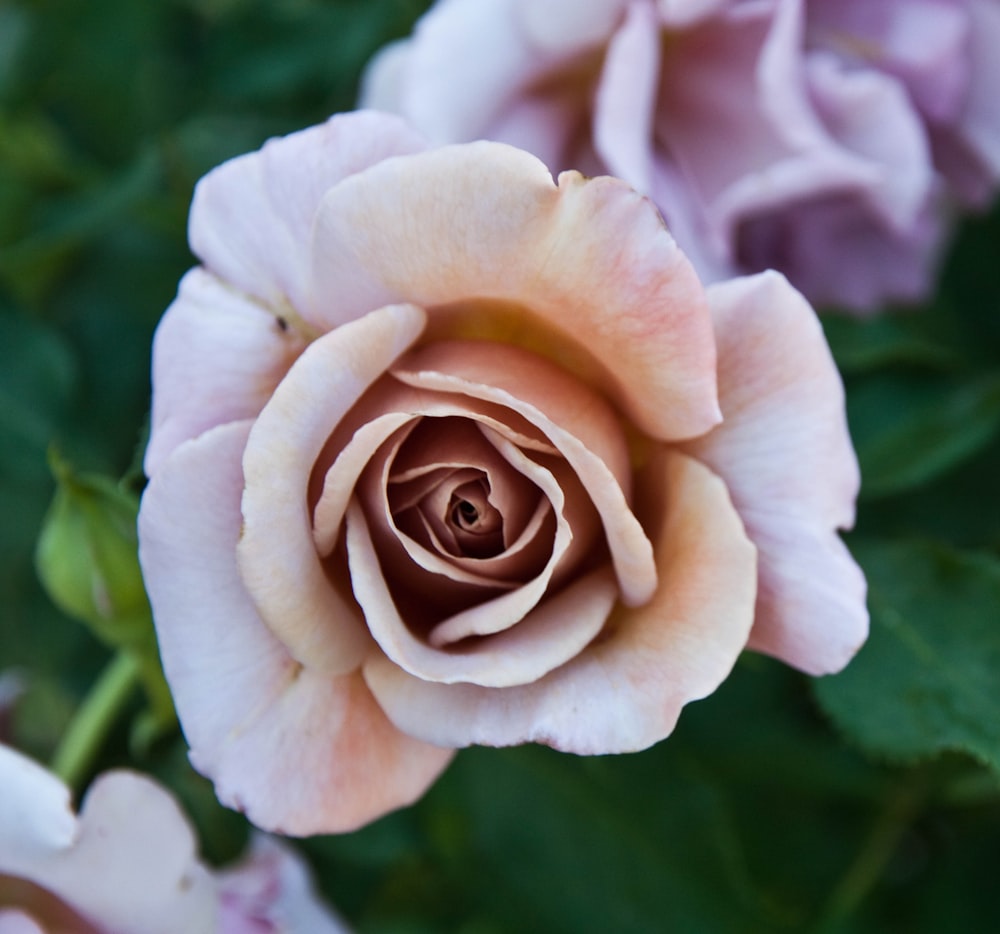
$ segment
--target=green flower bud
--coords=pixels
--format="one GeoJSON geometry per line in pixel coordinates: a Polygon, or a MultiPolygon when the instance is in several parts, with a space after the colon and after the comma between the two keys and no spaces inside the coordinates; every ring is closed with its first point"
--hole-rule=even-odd
{"type": "Polygon", "coordinates": [[[50,463],[57,482],[56,492],[43,526],[36,550],[36,565],[39,576],[52,600],[67,614],[88,624],[102,640],[120,647],[144,640],[151,632],[150,612],[137,556],[136,518],[138,509],[138,497],[122,489],[110,478],[92,474],[77,474],[57,455],[51,454],[50,463]]]}

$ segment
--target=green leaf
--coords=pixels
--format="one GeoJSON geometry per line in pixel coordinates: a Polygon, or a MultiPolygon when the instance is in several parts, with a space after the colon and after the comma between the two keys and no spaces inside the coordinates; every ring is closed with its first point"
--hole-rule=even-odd
{"type": "Polygon", "coordinates": [[[866,543],[855,551],[868,576],[872,626],[868,643],[843,673],[817,681],[815,691],[820,703],[839,728],[868,752],[893,761],[918,761],[948,750],[965,752],[1000,770],[1000,596],[1000,561],[990,555],[952,550],[936,544],[916,542],[866,543]]]}
{"type": "Polygon", "coordinates": [[[911,365],[940,370],[953,369],[962,359],[957,350],[930,333],[926,317],[913,314],[893,316],[883,315],[868,319],[860,319],[843,314],[826,314],[822,320],[824,331],[839,368],[846,373],[860,373],[891,365],[911,365]]]}
{"type": "Polygon", "coordinates": [[[858,452],[863,478],[862,495],[869,499],[907,491],[924,484],[967,460],[988,445],[1000,429],[1000,377],[992,375],[953,388],[941,396],[909,410],[888,427],[858,442],[858,452]]]}
{"type": "Polygon", "coordinates": [[[76,382],[77,370],[75,357],[59,334],[42,324],[0,310],[0,476],[30,476],[45,472],[45,452],[69,405],[76,382]]]}
{"type": "Polygon", "coordinates": [[[50,206],[50,214],[42,225],[16,242],[0,247],[0,278],[16,297],[27,304],[37,303],[56,286],[67,265],[87,242],[117,223],[144,198],[148,197],[161,182],[161,164],[156,151],[150,150],[141,155],[127,170],[115,172],[101,183],[88,186],[72,196],[64,198],[50,206]]]}

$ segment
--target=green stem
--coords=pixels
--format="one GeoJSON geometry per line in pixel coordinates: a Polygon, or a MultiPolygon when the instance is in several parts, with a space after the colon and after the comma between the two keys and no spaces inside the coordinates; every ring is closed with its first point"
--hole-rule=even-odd
{"type": "Polygon", "coordinates": [[[838,924],[850,916],[880,880],[903,835],[909,828],[927,798],[927,785],[925,774],[912,775],[911,782],[897,792],[878,816],[857,855],[833,890],[819,914],[817,922],[813,928],[814,934],[824,934],[837,929],[838,924]]]}
{"type": "Polygon", "coordinates": [[[119,652],[103,671],[75,714],[53,757],[52,770],[72,788],[77,788],[89,771],[108,734],[139,681],[137,663],[131,655],[119,652]]]}

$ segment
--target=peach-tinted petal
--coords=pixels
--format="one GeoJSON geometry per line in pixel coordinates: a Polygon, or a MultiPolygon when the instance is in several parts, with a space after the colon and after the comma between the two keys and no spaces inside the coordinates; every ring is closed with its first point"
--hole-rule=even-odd
{"type": "Polygon", "coordinates": [[[555,331],[549,346],[576,349],[577,361],[589,360],[589,374],[648,434],[664,439],[695,436],[717,422],[713,348],[701,285],[651,205],[617,179],[585,179],[576,173],[564,173],[556,186],[542,163],[528,154],[503,145],[485,142],[444,148],[402,159],[390,159],[339,184],[326,195],[317,222],[314,250],[314,294],[325,296],[324,320],[330,328],[391,301],[411,301],[431,310],[430,334],[438,321],[449,326],[504,327],[503,316],[485,306],[466,308],[461,304],[479,298],[526,317],[528,334],[555,331]],[[452,305],[450,316],[433,306],[452,305]]]}
{"type": "Polygon", "coordinates": [[[240,569],[247,588],[262,618],[297,660],[333,674],[347,673],[359,664],[367,641],[361,616],[350,597],[331,584],[315,549],[307,490],[312,469],[332,430],[357,399],[422,332],[426,315],[416,306],[392,306],[372,313],[319,338],[300,356],[254,423],[244,455],[243,532],[238,549],[240,569]]]}
{"type": "Polygon", "coordinates": [[[647,2],[629,4],[624,22],[609,42],[594,102],[593,130],[595,147],[612,174],[625,179],[644,194],[649,194],[651,189],[652,125],[659,78],[661,36],[654,8],[647,2]]]}
{"type": "Polygon", "coordinates": [[[394,723],[416,736],[457,747],[473,744],[506,745],[534,741],[583,755],[639,750],[671,733],[683,704],[711,693],[731,669],[745,643],[752,622],[756,574],[755,552],[721,481],[702,465],[680,454],[660,450],[640,478],[640,500],[647,515],[663,518],[659,528],[653,529],[660,580],[659,588],[649,603],[631,610],[618,605],[608,622],[604,634],[572,660],[533,683],[499,690],[468,684],[433,684],[410,676],[380,655],[371,655],[364,668],[366,680],[394,723]]]}
{"type": "Polygon", "coordinates": [[[305,344],[300,334],[276,314],[233,289],[201,268],[192,269],[181,281],[178,295],[158,325],[153,346],[153,380],[156,387],[152,402],[151,435],[144,462],[146,473],[151,476],[162,461],[177,445],[216,425],[256,416],[305,344]]]}
{"type": "Polygon", "coordinates": [[[324,124],[269,141],[259,151],[234,158],[211,171],[196,185],[189,222],[189,237],[192,249],[210,272],[279,313],[310,318],[309,273],[309,245],[316,210],[325,191],[340,180],[393,155],[418,151],[426,145],[405,122],[385,114],[357,112],[334,116],[324,124]]]}
{"type": "Polygon", "coordinates": [[[106,773],[91,786],[78,818],[71,812],[69,790],[45,769],[10,749],[0,745],[0,872],[33,882],[105,930],[126,930],[142,934],[169,934],[181,930],[209,934],[214,931],[214,891],[206,869],[197,861],[193,831],[172,797],[144,776],[126,772],[106,773]]]}
{"type": "Polygon", "coordinates": [[[633,605],[646,601],[657,585],[651,545],[631,511],[621,484],[626,480],[627,451],[621,429],[610,410],[583,385],[546,361],[514,348],[497,348],[485,343],[453,342],[420,349],[398,361],[392,372],[397,379],[417,388],[467,395],[506,406],[543,431],[576,472],[602,520],[624,601],[633,605]]]}
{"type": "Polygon", "coordinates": [[[247,423],[234,423],[211,431],[177,449],[150,483],[144,495],[140,519],[141,558],[156,622],[163,663],[196,768],[213,779],[221,802],[241,810],[258,826],[294,835],[350,830],[420,796],[448,761],[449,753],[402,735],[385,718],[357,673],[335,677],[297,663],[261,620],[238,572],[235,552],[241,529],[240,497],[243,481],[240,460],[249,430],[247,423]]]}
{"type": "Polygon", "coordinates": [[[314,510],[313,525],[314,543],[318,553],[324,557],[328,556],[336,546],[340,534],[342,521],[359,478],[380,446],[396,432],[420,417],[408,412],[390,412],[374,418],[357,430],[350,442],[340,453],[325,475],[322,492],[314,510]]]}
{"type": "MultiPolygon", "coordinates": [[[[603,568],[578,578],[554,596],[527,611],[521,620],[504,631],[451,648],[447,652],[431,647],[410,632],[391,597],[365,517],[357,503],[350,504],[347,519],[347,545],[354,589],[371,623],[373,631],[385,653],[371,652],[368,663],[379,667],[379,659],[394,670],[408,677],[429,686],[435,683],[485,685],[492,690],[531,682],[579,653],[599,633],[616,599],[616,588],[610,568],[603,568]]],[[[493,615],[487,610],[484,618],[488,623],[493,615]]]]}
{"type": "Polygon", "coordinates": [[[816,317],[804,299],[776,272],[713,286],[709,292],[716,323],[720,357],[719,382],[725,421],[717,430],[685,447],[724,478],[750,537],[760,550],[758,608],[750,645],[815,675],[839,670],[855,653],[867,634],[864,578],[835,531],[852,526],[860,473],[847,429],[842,385],[816,317]]]}

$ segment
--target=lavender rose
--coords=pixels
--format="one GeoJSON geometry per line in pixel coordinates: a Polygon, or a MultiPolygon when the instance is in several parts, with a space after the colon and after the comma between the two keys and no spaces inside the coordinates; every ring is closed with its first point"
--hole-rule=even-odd
{"type": "Polygon", "coordinates": [[[552,168],[616,174],[651,196],[704,279],[715,280],[741,272],[778,268],[813,301],[870,311],[889,301],[917,301],[930,289],[954,204],[983,205],[993,196],[1000,173],[1000,110],[994,96],[1000,81],[1000,5],[994,0],[596,0],[581,4],[524,0],[439,0],[408,40],[386,48],[369,67],[361,104],[403,114],[437,144],[487,138],[510,142],[537,154],[552,168]]]}

